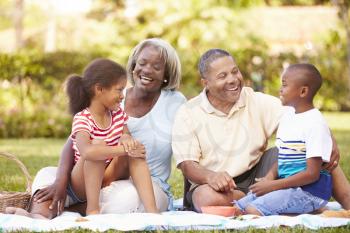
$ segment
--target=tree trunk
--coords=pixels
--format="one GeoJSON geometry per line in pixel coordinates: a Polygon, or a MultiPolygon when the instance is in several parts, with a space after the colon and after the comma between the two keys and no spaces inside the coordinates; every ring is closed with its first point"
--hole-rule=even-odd
{"type": "Polygon", "coordinates": [[[44,47],[45,52],[54,52],[56,49],[56,14],[55,9],[53,5],[52,0],[49,0],[48,3],[48,18],[46,35],[45,42],[45,49],[44,47]]]}
{"type": "Polygon", "coordinates": [[[23,12],[24,4],[24,0],[15,0],[14,5],[14,12],[13,17],[15,33],[15,50],[17,51],[22,48],[23,48],[24,43],[23,42],[23,22],[24,10],[23,12]]]}
{"type": "Polygon", "coordinates": [[[350,103],[350,25],[349,20],[348,7],[347,7],[343,4],[341,7],[340,12],[341,10],[341,16],[343,23],[345,27],[346,33],[347,55],[348,79],[348,100],[350,103]]]}

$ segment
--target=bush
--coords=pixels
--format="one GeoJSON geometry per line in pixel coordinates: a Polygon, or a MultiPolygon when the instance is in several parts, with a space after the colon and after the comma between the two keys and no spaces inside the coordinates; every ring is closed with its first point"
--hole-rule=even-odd
{"type": "MultiPolygon", "coordinates": [[[[4,138],[11,137],[68,137],[71,127],[71,117],[67,112],[66,97],[62,87],[65,77],[72,73],[81,73],[84,66],[97,57],[108,57],[108,53],[104,52],[79,53],[75,52],[58,52],[46,54],[30,51],[14,54],[0,54],[0,107],[0,137],[4,138]]],[[[343,67],[346,67],[345,50],[343,45],[339,46],[339,43],[335,43],[331,36],[329,43],[325,43],[325,48],[320,49],[317,54],[297,56],[293,53],[287,52],[275,55],[268,55],[268,46],[262,41],[257,40],[243,49],[228,49],[234,56],[247,84],[257,90],[277,96],[280,85],[280,74],[286,65],[298,62],[310,62],[317,66],[324,78],[324,83],[315,101],[316,106],[324,110],[340,110],[349,108],[347,97],[347,77],[343,67]]],[[[201,54],[187,49],[177,49],[183,66],[182,69],[183,77],[180,90],[189,98],[198,94],[202,89],[197,69],[198,60],[201,54]]],[[[177,47],[177,43],[173,40],[172,44],[177,47]]],[[[224,47],[219,45],[216,47],[224,47]]]]}
{"type": "Polygon", "coordinates": [[[2,107],[0,110],[0,137],[4,138],[13,137],[64,137],[68,136],[71,128],[71,119],[66,110],[65,94],[63,90],[62,85],[65,79],[69,74],[74,73],[81,74],[84,67],[93,59],[99,57],[106,57],[108,53],[98,52],[87,53],[69,52],[60,52],[44,54],[31,51],[15,54],[0,54],[0,70],[2,71],[0,75],[0,104],[2,107]]]}

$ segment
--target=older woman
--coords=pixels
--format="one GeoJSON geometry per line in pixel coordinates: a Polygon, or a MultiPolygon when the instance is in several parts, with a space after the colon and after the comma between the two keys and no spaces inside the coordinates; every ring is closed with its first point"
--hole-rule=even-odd
{"type": "MultiPolygon", "coordinates": [[[[166,211],[172,207],[172,196],[170,192],[170,187],[167,183],[171,170],[171,131],[175,114],[180,105],[186,101],[185,97],[176,90],[179,86],[181,75],[181,65],[177,54],[173,47],[163,40],[154,38],[144,40],[137,45],[130,56],[127,67],[128,76],[133,86],[126,90],[123,106],[125,111],[129,117],[128,127],[133,137],[146,147],[147,155],[147,162],[150,170],[157,206],[160,211],[166,211]]],[[[69,182],[73,163],[72,139],[68,139],[62,151],[58,168],[45,168],[39,171],[33,183],[34,200],[31,210],[31,215],[39,214],[49,218],[53,218],[62,211],[64,207],[69,207],[71,199],[66,190],[69,182]]],[[[100,205],[102,213],[117,213],[140,212],[144,210],[132,180],[129,177],[126,167],[128,161],[127,157],[118,157],[107,167],[104,182],[105,187],[101,190],[100,205]]],[[[70,210],[74,209],[78,205],[73,205],[70,210]]],[[[22,210],[16,213],[22,214],[22,210]]]]}
{"type": "MultiPolygon", "coordinates": [[[[141,142],[146,147],[147,155],[147,162],[151,173],[157,206],[162,212],[172,207],[172,198],[167,180],[170,176],[172,151],[171,146],[171,132],[175,114],[180,105],[185,102],[185,97],[175,89],[179,86],[181,75],[181,67],[180,62],[175,50],[165,41],[158,39],[148,39],[138,44],[134,49],[128,61],[127,70],[128,75],[133,87],[126,90],[124,105],[125,111],[129,117],[128,127],[133,137],[141,142]]],[[[102,192],[102,203],[101,201],[102,212],[109,213],[113,213],[143,211],[143,208],[138,197],[136,190],[130,179],[125,181],[117,181],[106,187],[102,192]]],[[[112,170],[117,172],[117,168],[112,170]]]]}

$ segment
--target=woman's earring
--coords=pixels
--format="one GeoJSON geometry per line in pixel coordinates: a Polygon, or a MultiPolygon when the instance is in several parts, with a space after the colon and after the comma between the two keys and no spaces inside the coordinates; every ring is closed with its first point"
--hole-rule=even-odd
{"type": "Polygon", "coordinates": [[[162,82],[167,83],[168,81],[166,79],[162,82]]]}

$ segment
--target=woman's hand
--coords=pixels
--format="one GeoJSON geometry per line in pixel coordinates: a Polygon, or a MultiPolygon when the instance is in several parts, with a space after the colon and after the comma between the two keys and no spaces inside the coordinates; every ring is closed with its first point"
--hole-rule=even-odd
{"type": "Polygon", "coordinates": [[[63,211],[67,193],[66,192],[66,188],[67,188],[65,183],[58,181],[56,181],[56,182],[49,186],[45,188],[41,189],[36,192],[34,196],[34,200],[38,203],[44,202],[50,200],[52,200],[51,205],[50,203],[49,209],[56,209],[57,207],[57,215],[60,215],[63,211]]]}
{"type": "Polygon", "coordinates": [[[127,134],[123,134],[120,138],[119,140],[119,144],[122,145],[127,153],[132,150],[135,149],[137,144],[139,144],[138,141],[135,140],[131,135],[127,134]]]}

